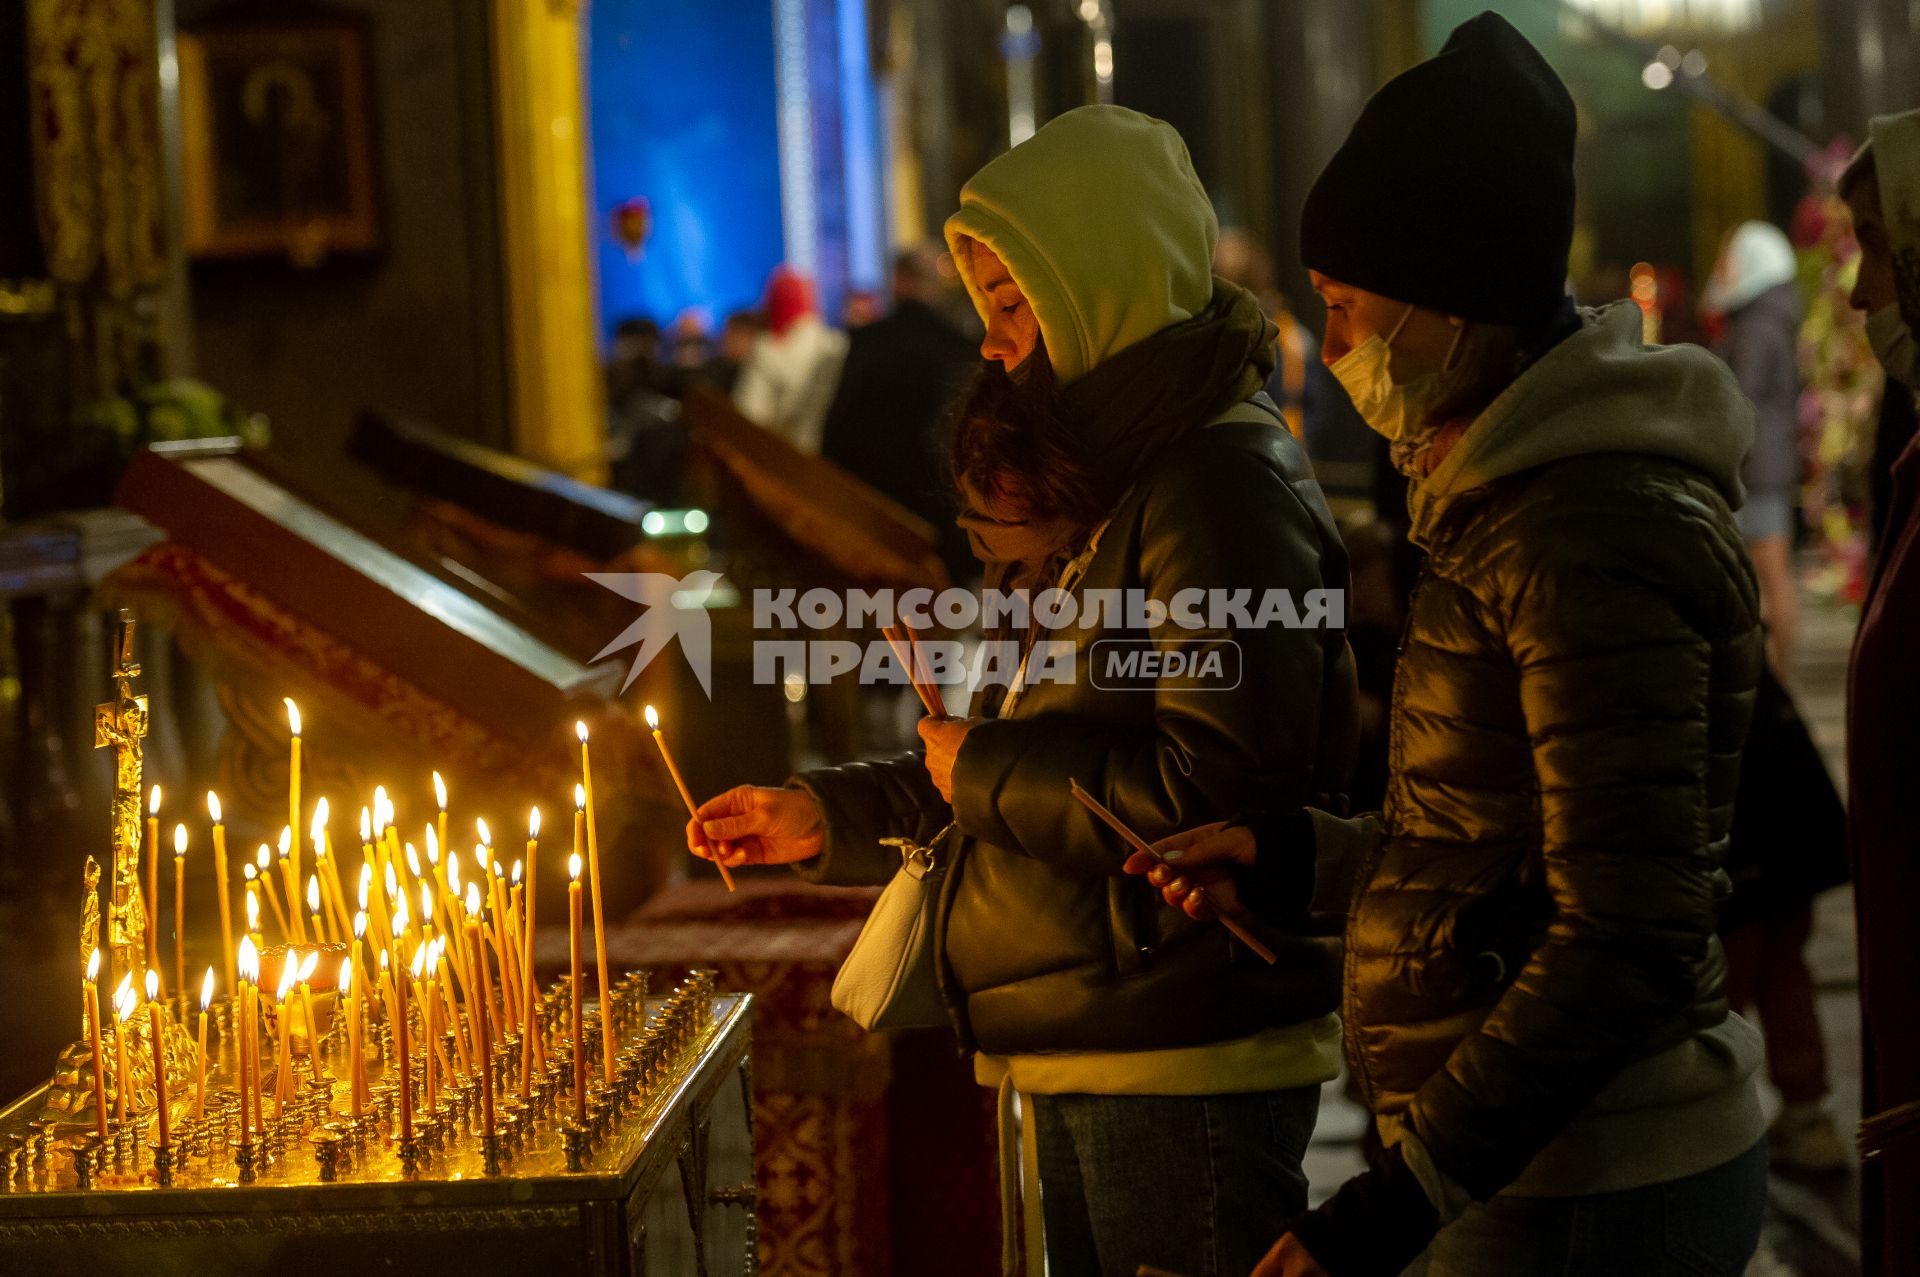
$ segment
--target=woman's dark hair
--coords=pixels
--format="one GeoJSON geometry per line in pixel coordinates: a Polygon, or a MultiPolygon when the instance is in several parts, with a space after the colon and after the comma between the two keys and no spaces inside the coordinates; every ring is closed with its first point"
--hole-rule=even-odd
{"type": "Polygon", "coordinates": [[[950,422],[949,464],[957,485],[962,480],[977,492],[1018,502],[1027,518],[1066,518],[1089,528],[1105,516],[1111,497],[1101,492],[1081,442],[1063,414],[1043,346],[1025,361],[1032,367],[1016,382],[998,361],[983,361],[956,399],[950,422]]]}

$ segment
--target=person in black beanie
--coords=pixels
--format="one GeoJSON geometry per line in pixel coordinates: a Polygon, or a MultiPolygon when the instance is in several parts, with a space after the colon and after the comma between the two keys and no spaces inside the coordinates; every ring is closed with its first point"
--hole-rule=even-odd
{"type": "Polygon", "coordinates": [[[1755,577],[1733,518],[1753,415],[1725,367],[1699,347],[1646,348],[1632,302],[1576,312],[1563,289],[1573,218],[1574,103],[1540,53],[1501,18],[1485,13],[1456,28],[1440,53],[1379,89],[1311,191],[1303,214],[1302,255],[1329,310],[1322,356],[1409,479],[1411,537],[1429,556],[1413,596],[1390,709],[1390,775],[1383,813],[1355,820],[1284,806],[1178,834],[1128,865],[1190,914],[1265,913],[1285,898],[1304,845],[1328,877],[1336,865],[1351,871],[1342,1008],[1347,1060],[1385,1145],[1374,1166],[1293,1224],[1256,1271],[1257,1277],[1392,1275],[1415,1263],[1428,1277],[1543,1273],[1740,1274],[1757,1244],[1767,1189],[1757,1032],[1728,1009],[1716,922],[1734,791],[1763,657],[1755,577]]]}

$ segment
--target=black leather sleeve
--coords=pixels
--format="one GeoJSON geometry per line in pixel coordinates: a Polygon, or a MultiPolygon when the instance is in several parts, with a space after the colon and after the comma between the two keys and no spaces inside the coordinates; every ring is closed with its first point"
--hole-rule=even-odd
{"type": "Polygon", "coordinates": [[[797,775],[788,784],[812,793],[821,810],[827,833],[821,855],[794,868],[807,881],[839,886],[884,886],[900,868],[902,858],[896,849],[879,845],[882,838],[904,837],[925,843],[950,821],[952,812],[933,785],[920,752],[908,751],[889,757],[819,769],[797,775]]]}
{"type": "MultiPolygon", "coordinates": [[[[954,772],[955,814],[964,833],[1083,874],[1118,874],[1130,848],[1071,800],[1068,783],[1074,779],[1148,840],[1245,811],[1303,806],[1314,788],[1329,653],[1344,653],[1344,639],[1321,628],[1181,628],[1168,623],[1151,632],[1156,647],[1203,650],[1214,645],[1238,644],[1243,678],[1234,690],[1172,686],[1109,695],[1153,697],[1151,717],[1118,724],[1060,711],[978,724],[966,736],[954,772]]],[[[1224,425],[1205,432],[1211,438],[1155,472],[1134,517],[1131,577],[1151,598],[1171,604],[1182,590],[1240,592],[1257,606],[1265,590],[1285,590],[1302,608],[1309,590],[1345,588],[1344,562],[1325,563],[1320,528],[1295,482],[1312,489],[1310,477],[1285,475],[1275,460],[1226,441],[1224,425]]],[[[1088,677],[1084,650],[1079,678],[1088,677]]]]}

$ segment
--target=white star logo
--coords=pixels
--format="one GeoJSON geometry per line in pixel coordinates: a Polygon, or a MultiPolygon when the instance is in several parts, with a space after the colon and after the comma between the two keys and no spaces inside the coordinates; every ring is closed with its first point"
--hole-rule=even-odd
{"type": "Polygon", "coordinates": [[[586,573],[587,578],[643,606],[641,615],[591,659],[596,662],[628,646],[640,645],[621,690],[625,692],[649,663],[676,637],[703,691],[711,698],[711,623],[705,604],[722,576],[709,570],[697,570],[680,579],[661,573],[586,573]]]}

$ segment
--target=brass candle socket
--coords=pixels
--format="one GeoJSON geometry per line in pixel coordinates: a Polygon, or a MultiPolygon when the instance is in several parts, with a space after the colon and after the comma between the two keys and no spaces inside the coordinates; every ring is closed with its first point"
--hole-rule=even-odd
{"type": "Polygon", "coordinates": [[[398,1141],[398,1154],[403,1178],[410,1181],[418,1178],[423,1154],[418,1135],[402,1138],[398,1141]]]}
{"type": "Polygon", "coordinates": [[[167,1188],[172,1187],[176,1163],[176,1146],[169,1142],[156,1141],[152,1146],[153,1158],[157,1181],[160,1187],[167,1188]]]}
{"type": "Polygon", "coordinates": [[[256,1183],[259,1166],[260,1148],[256,1141],[243,1137],[231,1141],[230,1146],[233,1151],[238,1183],[245,1185],[256,1183]]]}
{"type": "Polygon", "coordinates": [[[323,1129],[311,1136],[320,1180],[326,1183],[336,1182],[343,1157],[343,1138],[337,1130],[323,1129]]]}

